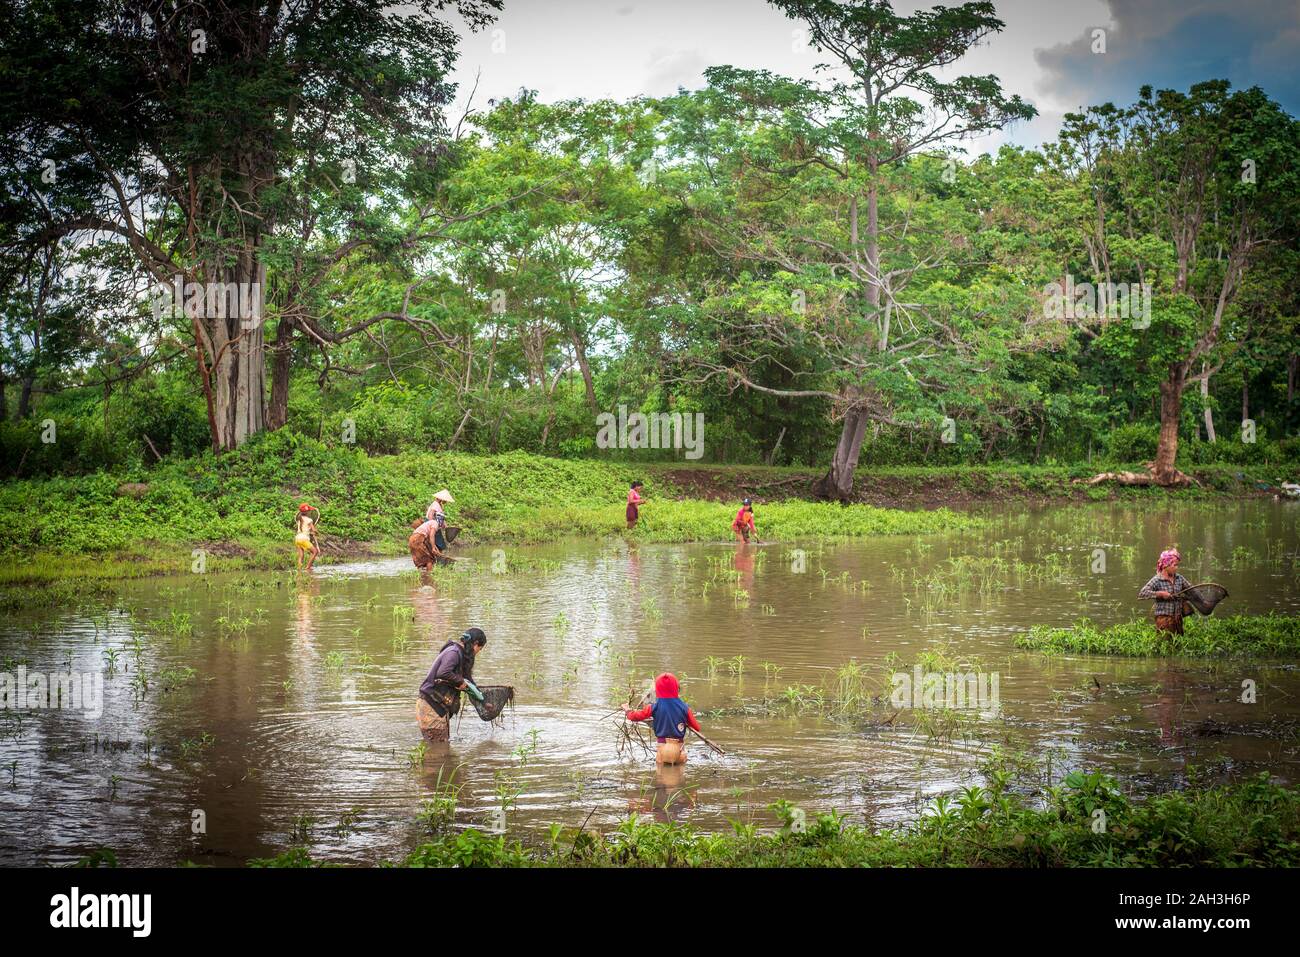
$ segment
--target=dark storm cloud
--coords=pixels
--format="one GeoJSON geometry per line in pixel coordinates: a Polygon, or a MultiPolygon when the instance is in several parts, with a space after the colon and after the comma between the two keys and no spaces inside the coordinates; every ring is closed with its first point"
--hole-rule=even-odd
{"type": "Polygon", "coordinates": [[[1300,114],[1300,4],[1295,0],[1109,0],[1110,22],[1095,25],[1106,30],[1106,53],[1094,53],[1091,29],[1069,42],[1035,51],[1035,59],[1044,74],[1037,87],[1058,102],[1081,106],[1106,102],[1131,103],[1142,85],[1182,90],[1199,81],[1224,77],[1237,89],[1258,85],[1293,114],[1300,114]]]}

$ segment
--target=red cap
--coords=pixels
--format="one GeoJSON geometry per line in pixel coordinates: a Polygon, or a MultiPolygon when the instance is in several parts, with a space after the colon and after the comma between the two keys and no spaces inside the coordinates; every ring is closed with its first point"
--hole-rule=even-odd
{"type": "Polygon", "coordinates": [[[305,502],[300,504],[299,509],[300,512],[305,512],[310,510],[313,508],[307,503],[305,502]]]}
{"type": "Polygon", "coordinates": [[[678,697],[679,693],[679,682],[672,673],[663,673],[656,678],[655,683],[655,692],[657,698],[669,699],[678,697]]]}

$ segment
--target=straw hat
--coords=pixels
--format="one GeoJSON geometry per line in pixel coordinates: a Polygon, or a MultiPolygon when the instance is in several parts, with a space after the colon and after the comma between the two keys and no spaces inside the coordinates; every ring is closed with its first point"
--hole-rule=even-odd
{"type": "Polygon", "coordinates": [[[433,497],[437,501],[450,503],[455,501],[449,490],[444,488],[436,493],[433,497]]]}

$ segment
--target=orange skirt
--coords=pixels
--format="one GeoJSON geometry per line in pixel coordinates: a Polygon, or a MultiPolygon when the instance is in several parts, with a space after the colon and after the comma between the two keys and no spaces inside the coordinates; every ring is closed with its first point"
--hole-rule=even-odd
{"type": "Polygon", "coordinates": [[[435,555],[425,534],[412,534],[407,541],[413,563],[418,568],[431,567],[435,562],[435,555]]]}

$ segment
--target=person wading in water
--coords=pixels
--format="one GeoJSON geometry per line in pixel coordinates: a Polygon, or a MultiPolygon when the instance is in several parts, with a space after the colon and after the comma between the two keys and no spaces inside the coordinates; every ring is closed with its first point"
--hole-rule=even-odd
{"type": "Polygon", "coordinates": [[[748,543],[753,535],[756,539],[756,530],[752,503],[749,498],[745,498],[731,526],[737,540],[748,543]]]}
{"type": "Polygon", "coordinates": [[[632,481],[627,498],[626,518],[628,531],[634,529],[639,519],[639,507],[644,501],[639,491],[644,484],[640,481],[632,481]]]}
{"type": "Polygon", "coordinates": [[[454,503],[454,499],[448,489],[444,488],[435,494],[432,502],[426,511],[426,520],[436,522],[436,532],[434,538],[435,547],[439,553],[445,552],[447,545],[445,537],[446,519],[444,506],[448,503],[454,503]]]}
{"type": "Polygon", "coordinates": [[[655,678],[655,700],[652,704],[637,710],[625,710],[625,716],[628,721],[652,721],[657,740],[656,765],[670,765],[685,764],[687,760],[685,737],[688,728],[702,734],[702,730],[690,707],[679,697],[680,685],[674,674],[664,673],[655,678]]]}
{"type": "Polygon", "coordinates": [[[417,719],[424,739],[432,744],[449,742],[449,719],[460,711],[460,691],[482,698],[471,678],[476,657],[488,641],[485,632],[478,628],[469,628],[460,637],[447,642],[440,650],[431,668],[419,689],[416,708],[417,719]]]}
{"type": "Polygon", "coordinates": [[[1184,634],[1183,619],[1189,609],[1185,600],[1173,596],[1192,587],[1191,583],[1179,573],[1180,554],[1175,547],[1162,551],[1157,563],[1157,573],[1139,591],[1138,598],[1154,600],[1155,625],[1158,631],[1171,641],[1173,636],[1184,634]]]}
{"type": "Polygon", "coordinates": [[[304,552],[308,557],[306,569],[310,571],[314,562],[320,551],[316,535],[317,520],[319,516],[319,511],[305,502],[300,505],[295,521],[295,545],[297,552],[297,567],[301,571],[304,552]],[[312,517],[312,511],[316,512],[317,518],[312,517]]]}
{"type": "Polygon", "coordinates": [[[408,539],[408,546],[414,565],[423,572],[430,570],[437,560],[445,557],[437,544],[438,526],[437,520],[427,520],[416,527],[408,539]]]}

